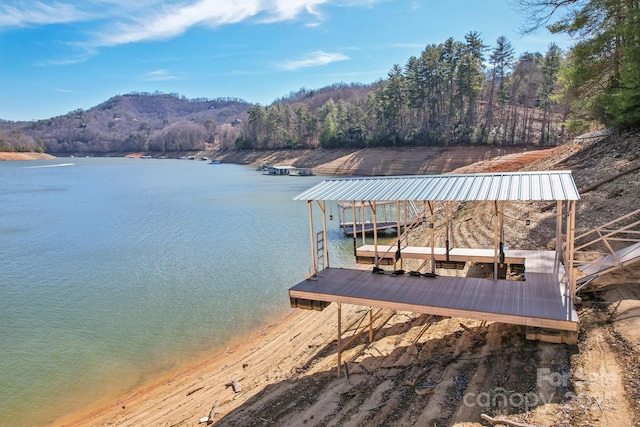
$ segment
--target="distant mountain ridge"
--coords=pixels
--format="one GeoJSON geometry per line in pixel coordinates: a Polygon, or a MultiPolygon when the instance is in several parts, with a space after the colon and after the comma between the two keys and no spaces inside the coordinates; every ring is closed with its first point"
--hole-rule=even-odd
{"type": "MultiPolygon", "coordinates": [[[[44,152],[52,154],[95,154],[121,152],[140,152],[205,151],[235,148],[236,138],[241,134],[242,126],[248,118],[248,111],[259,106],[237,98],[188,98],[175,93],[148,92],[135,92],[116,96],[88,109],[78,109],[56,117],[35,121],[17,122],[0,119],[0,152],[44,152]]],[[[368,93],[379,85],[337,83],[318,89],[301,89],[275,100],[271,106],[304,103],[311,110],[316,110],[329,100],[352,102],[364,99],[368,93]]]]}
{"type": "Polygon", "coordinates": [[[152,151],[202,150],[231,142],[236,138],[235,126],[245,120],[250,103],[240,99],[230,98],[209,99],[205,98],[189,99],[182,95],[157,93],[134,93],[115,96],[100,104],[87,110],[80,109],[49,119],[27,122],[11,122],[0,119],[0,151],[35,151],[53,153],[103,153],[119,151],[152,151]]]}

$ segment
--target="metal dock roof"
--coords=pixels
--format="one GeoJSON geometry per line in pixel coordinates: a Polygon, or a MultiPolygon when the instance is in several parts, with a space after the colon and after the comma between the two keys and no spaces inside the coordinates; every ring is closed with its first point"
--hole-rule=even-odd
{"type": "Polygon", "coordinates": [[[293,200],[365,200],[378,201],[401,200],[454,201],[554,201],[579,200],[579,194],[570,171],[537,171],[529,172],[427,175],[344,178],[326,179],[296,196],[293,200]]]}

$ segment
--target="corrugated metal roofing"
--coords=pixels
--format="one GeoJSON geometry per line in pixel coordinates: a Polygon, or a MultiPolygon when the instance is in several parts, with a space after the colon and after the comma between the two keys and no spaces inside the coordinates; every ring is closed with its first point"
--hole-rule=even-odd
{"type": "Polygon", "coordinates": [[[360,200],[383,201],[393,200],[464,201],[480,201],[485,200],[496,201],[552,201],[579,200],[579,194],[570,171],[539,171],[535,172],[428,175],[345,178],[327,179],[294,197],[294,200],[360,200]]]}

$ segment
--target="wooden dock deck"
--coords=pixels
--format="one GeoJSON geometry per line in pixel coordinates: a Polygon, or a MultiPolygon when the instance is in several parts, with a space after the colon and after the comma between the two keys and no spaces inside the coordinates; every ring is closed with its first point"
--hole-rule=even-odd
{"type": "Polygon", "coordinates": [[[459,317],[575,332],[579,331],[579,320],[571,299],[567,292],[563,265],[557,261],[553,251],[515,251],[511,255],[525,257],[525,281],[498,280],[478,278],[438,276],[433,278],[423,276],[376,274],[366,270],[327,268],[314,280],[308,279],[297,284],[288,291],[293,304],[298,300],[344,303],[452,317],[459,317]]]}

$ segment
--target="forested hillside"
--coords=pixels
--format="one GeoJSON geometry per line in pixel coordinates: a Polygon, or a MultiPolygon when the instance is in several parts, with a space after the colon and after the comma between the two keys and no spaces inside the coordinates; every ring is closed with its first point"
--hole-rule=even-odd
{"type": "Polygon", "coordinates": [[[551,45],[545,54],[527,53],[516,59],[512,44],[503,36],[490,50],[478,33],[470,32],[462,43],[451,38],[440,44],[427,46],[419,57],[410,57],[405,66],[394,65],[384,79],[364,90],[356,85],[334,85],[332,97],[321,91],[301,91],[268,107],[252,106],[237,148],[321,148],[389,146],[411,146],[465,144],[531,145],[547,146],[557,144],[566,134],[565,124],[568,108],[552,96],[557,92],[562,53],[556,45],[551,45]]]}
{"type": "Polygon", "coordinates": [[[516,59],[510,42],[502,37],[491,51],[477,33],[471,32],[462,42],[449,39],[439,45],[428,45],[419,57],[411,57],[404,68],[394,64],[385,79],[369,85],[340,83],[314,90],[302,89],[278,100],[269,106],[253,105],[237,100],[190,100],[174,94],[132,94],[115,97],[87,111],[77,110],[52,119],[26,123],[0,123],[0,151],[43,151],[53,153],[164,152],[215,149],[346,148],[467,144],[554,146],[564,138],[567,107],[553,99],[563,53],[553,44],[547,53],[527,53],[516,59]]]}
{"type": "Polygon", "coordinates": [[[148,93],[134,93],[114,97],[101,104],[86,111],[79,109],[62,116],[31,122],[0,122],[0,151],[38,151],[52,153],[96,153],[154,151],[158,152],[189,151],[209,149],[216,145],[230,145],[237,137],[239,125],[246,116],[249,103],[236,99],[187,99],[176,94],[148,93]]]}
{"type": "Polygon", "coordinates": [[[268,106],[254,105],[235,99],[186,99],[175,94],[137,93],[115,97],[87,111],[79,110],[52,119],[24,123],[0,122],[0,151],[44,151],[51,153],[159,152],[240,149],[352,148],[402,146],[492,145],[507,146],[553,146],[590,127],[606,126],[621,130],[640,128],[640,8],[635,0],[602,1],[598,0],[518,0],[519,4],[528,12],[532,30],[543,26],[555,33],[568,33],[576,42],[568,53],[551,44],[545,53],[529,52],[516,56],[514,46],[503,36],[490,45],[476,32],[470,31],[461,42],[450,38],[440,43],[426,46],[419,56],[410,57],[404,65],[393,64],[386,76],[373,84],[339,83],[323,88],[293,92],[268,106]]]}

